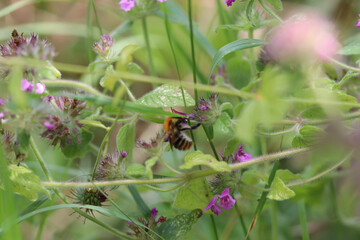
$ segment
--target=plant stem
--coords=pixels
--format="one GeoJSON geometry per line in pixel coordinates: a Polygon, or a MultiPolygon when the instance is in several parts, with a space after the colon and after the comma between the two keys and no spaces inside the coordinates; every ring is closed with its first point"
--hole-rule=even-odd
{"type": "Polygon", "coordinates": [[[278,239],[277,222],[277,206],[276,201],[272,200],[271,203],[271,217],[272,221],[271,219],[272,229],[272,240],[276,240],[278,239]]]}
{"type": "Polygon", "coordinates": [[[97,167],[100,162],[102,151],[105,145],[106,143],[107,145],[108,140],[113,129],[116,125],[117,124],[117,120],[119,117],[119,115],[118,114],[115,120],[112,124],[109,130],[107,130],[107,132],[100,146],[96,161],[93,168],[92,175],[92,181],[94,180],[97,167]]]}
{"type": "Polygon", "coordinates": [[[158,157],[162,164],[171,171],[179,175],[182,175],[185,174],[173,168],[165,162],[163,158],[161,156],[159,157],[158,157]]]}
{"type": "Polygon", "coordinates": [[[280,22],[283,22],[283,20],[270,8],[262,1],[264,0],[259,0],[260,5],[264,8],[265,11],[276,19],[280,22]]]}
{"type": "MultiPolygon", "coordinates": [[[[243,216],[240,211],[238,207],[237,202],[235,202],[235,209],[239,218],[242,229],[244,233],[244,237],[246,235],[247,231],[245,222],[243,216]]],[[[249,240],[250,240],[249,236],[248,239],[249,240]]]]}
{"type": "MultiPolygon", "coordinates": [[[[178,182],[187,181],[208,176],[220,173],[216,170],[208,169],[206,170],[197,171],[185,175],[180,177],[175,177],[152,179],[135,179],[137,180],[126,179],[110,181],[101,181],[95,182],[93,183],[100,187],[111,186],[131,185],[150,184],[161,184],[178,182]]],[[[292,149],[259,157],[254,158],[250,161],[239,163],[229,165],[231,170],[236,170],[248,167],[257,164],[284,158],[292,156],[309,151],[312,148],[306,147],[302,148],[292,149]]],[[[90,187],[94,184],[90,182],[42,182],[42,185],[46,187],[61,187],[65,188],[82,187],[90,187]]]]}
{"type": "Polygon", "coordinates": [[[128,95],[131,100],[131,101],[136,102],[136,99],[128,87],[122,79],[119,79],[120,82],[124,87],[127,92],[128,95]]]}
{"type": "Polygon", "coordinates": [[[147,51],[148,53],[149,62],[150,66],[150,71],[152,76],[156,76],[156,73],[154,65],[153,60],[152,52],[149,39],[149,35],[147,26],[146,17],[143,17],[142,20],[142,26],[144,37],[145,42],[147,51]]]}
{"type": "Polygon", "coordinates": [[[218,236],[217,228],[214,217],[213,215],[210,215],[211,223],[212,223],[212,227],[214,232],[215,238],[217,240],[219,239],[218,236]]]}
{"type": "MultiPolygon", "coordinates": [[[[104,223],[76,208],[71,208],[80,215],[99,225],[100,226],[116,235],[125,239],[132,239],[125,234],[111,227],[104,223]]],[[[42,157],[39,150],[38,149],[34,140],[31,136],[30,139],[30,145],[33,151],[35,156],[39,163],[47,179],[50,183],[52,182],[52,178],[50,173],[45,164],[45,162],[42,157]]],[[[66,204],[70,204],[70,203],[62,193],[56,188],[52,189],[58,197],[66,204]]]]}
{"type": "Polygon", "coordinates": [[[219,161],[219,158],[214,145],[206,128],[203,124],[202,126],[204,131],[207,137],[208,141],[210,145],[214,155],[217,160],[219,161]]]}
{"type": "Polygon", "coordinates": [[[351,66],[348,65],[330,57],[328,57],[329,60],[338,65],[346,69],[356,72],[360,72],[360,68],[358,68],[351,66]]]}
{"type": "MultiPolygon", "coordinates": [[[[194,40],[193,31],[192,12],[192,1],[190,0],[188,0],[188,13],[189,23],[190,37],[191,47],[192,63],[193,81],[194,85],[198,84],[197,83],[196,70],[196,62],[195,55],[194,40]]],[[[198,104],[198,94],[196,86],[194,89],[194,96],[196,104],[197,106],[198,104]]]]}
{"type": "Polygon", "coordinates": [[[299,216],[300,220],[302,235],[302,239],[305,240],[310,240],[308,229],[306,215],[306,211],[305,204],[304,200],[300,200],[298,203],[299,216]]]}

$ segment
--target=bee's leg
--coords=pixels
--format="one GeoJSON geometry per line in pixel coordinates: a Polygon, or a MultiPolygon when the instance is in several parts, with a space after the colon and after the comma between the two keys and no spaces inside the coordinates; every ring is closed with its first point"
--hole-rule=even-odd
{"type": "Polygon", "coordinates": [[[187,125],[187,124],[181,127],[179,127],[179,131],[193,130],[197,128],[201,125],[201,123],[197,123],[197,124],[193,126],[187,125]]]}
{"type": "Polygon", "coordinates": [[[202,124],[200,122],[196,124],[197,125],[191,126],[192,131],[193,130],[197,128],[202,124]]]}

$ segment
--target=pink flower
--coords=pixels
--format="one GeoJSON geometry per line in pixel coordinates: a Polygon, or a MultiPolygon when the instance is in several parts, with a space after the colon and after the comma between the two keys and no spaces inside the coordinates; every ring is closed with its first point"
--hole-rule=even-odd
{"type": "Polygon", "coordinates": [[[5,116],[3,112],[0,112],[0,119],[4,118],[4,116],[5,116]]]}
{"type": "Polygon", "coordinates": [[[221,193],[220,197],[219,206],[225,209],[231,209],[235,203],[236,202],[231,196],[229,192],[229,188],[228,187],[221,193]]]}
{"type": "Polygon", "coordinates": [[[30,83],[25,77],[23,80],[22,78],[21,85],[21,89],[22,91],[31,92],[33,90],[34,84],[30,83]]]}
{"type": "Polygon", "coordinates": [[[168,0],[156,0],[159,2],[166,2],[168,0]]]}
{"type": "Polygon", "coordinates": [[[36,88],[35,93],[38,94],[42,94],[45,90],[45,84],[41,83],[37,83],[36,86],[36,88]]]}
{"type": "Polygon", "coordinates": [[[124,158],[128,155],[127,154],[126,152],[121,152],[122,157],[124,158]]]}
{"type": "Polygon", "coordinates": [[[0,106],[3,105],[4,105],[4,103],[1,97],[0,100],[0,106]]]}
{"type": "Polygon", "coordinates": [[[231,4],[233,3],[237,0],[225,0],[225,4],[226,3],[228,7],[233,5],[231,4]]]}
{"type": "Polygon", "coordinates": [[[134,0],[122,0],[119,2],[121,9],[122,9],[127,12],[131,10],[134,6],[135,8],[136,1],[134,0]]]}
{"type": "Polygon", "coordinates": [[[234,159],[234,162],[243,162],[248,161],[252,159],[252,155],[248,153],[242,151],[242,145],[240,145],[234,159]]]}
{"type": "Polygon", "coordinates": [[[44,126],[49,130],[55,130],[56,126],[52,123],[50,122],[44,122],[44,126]]]}
{"type": "Polygon", "coordinates": [[[304,61],[315,59],[325,60],[329,57],[334,57],[339,47],[339,44],[336,38],[336,34],[332,24],[317,14],[309,12],[299,17],[287,21],[278,27],[270,39],[268,47],[270,56],[277,61],[283,62],[294,61],[304,61]]]}
{"type": "Polygon", "coordinates": [[[209,203],[203,210],[206,211],[210,209],[211,209],[212,212],[218,216],[219,216],[220,212],[221,214],[221,209],[217,206],[217,202],[219,195],[215,195],[211,200],[209,203]]]}
{"type": "MultiPolygon", "coordinates": [[[[356,27],[360,28],[360,20],[359,18],[358,21],[358,22],[356,26],[356,27]]],[[[358,17],[359,16],[360,19],[360,16],[360,15],[359,13],[358,17]]]]}

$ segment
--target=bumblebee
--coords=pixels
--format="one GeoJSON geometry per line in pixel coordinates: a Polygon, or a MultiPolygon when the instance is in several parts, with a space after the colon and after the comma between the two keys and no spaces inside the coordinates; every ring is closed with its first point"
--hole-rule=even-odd
{"type": "Polygon", "coordinates": [[[187,122],[186,118],[176,117],[169,117],[165,119],[164,124],[164,131],[168,136],[171,148],[175,147],[176,149],[183,150],[188,150],[193,146],[193,142],[192,141],[183,131],[195,129],[201,125],[201,123],[199,123],[193,126],[188,125],[187,122]]]}

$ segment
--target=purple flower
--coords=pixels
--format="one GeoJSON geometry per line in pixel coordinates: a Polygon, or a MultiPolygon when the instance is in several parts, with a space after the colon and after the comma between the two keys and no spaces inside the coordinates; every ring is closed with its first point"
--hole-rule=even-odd
{"type": "Polygon", "coordinates": [[[217,202],[219,195],[215,195],[211,200],[209,203],[203,210],[206,211],[210,209],[211,209],[212,212],[218,216],[219,216],[220,212],[221,214],[221,209],[217,206],[217,202]]]}
{"type": "Polygon", "coordinates": [[[127,12],[131,10],[134,6],[135,8],[136,1],[134,0],[121,0],[119,3],[119,4],[121,8],[122,9],[127,12]]]}
{"type": "Polygon", "coordinates": [[[240,145],[237,152],[235,156],[234,162],[244,162],[248,161],[252,159],[252,155],[248,153],[242,151],[242,145],[240,145]]]}
{"type": "Polygon", "coordinates": [[[49,102],[55,98],[51,95],[49,95],[45,97],[44,100],[45,102],[49,102]]]}
{"type": "Polygon", "coordinates": [[[56,128],[56,127],[53,123],[49,122],[44,122],[44,126],[49,130],[55,130],[56,128]]]}
{"type": "Polygon", "coordinates": [[[235,203],[236,202],[231,196],[229,192],[229,187],[228,187],[221,193],[220,197],[219,206],[225,209],[231,209],[235,203]]]}
{"type": "Polygon", "coordinates": [[[36,88],[35,93],[38,94],[42,94],[45,90],[45,84],[41,83],[37,83],[36,86],[36,88]]]}
{"type": "Polygon", "coordinates": [[[113,43],[113,40],[111,36],[107,34],[105,34],[103,35],[101,41],[102,39],[103,44],[109,47],[112,47],[113,43]]]}
{"type": "Polygon", "coordinates": [[[237,0],[225,0],[225,4],[226,3],[228,7],[233,5],[231,4],[233,3],[237,0]]]}
{"type": "Polygon", "coordinates": [[[194,119],[195,118],[195,114],[188,114],[188,115],[185,113],[178,111],[174,109],[172,109],[171,108],[172,112],[176,113],[185,117],[189,117],[189,119],[194,119]]]}
{"type": "Polygon", "coordinates": [[[155,219],[156,216],[158,212],[159,211],[155,208],[153,208],[151,211],[151,217],[155,219]]]}
{"type": "Polygon", "coordinates": [[[4,103],[1,97],[0,100],[0,106],[3,105],[4,105],[4,103]]]}
{"type": "Polygon", "coordinates": [[[34,84],[30,83],[25,77],[23,80],[22,78],[21,85],[21,89],[22,91],[31,92],[33,90],[34,84]]]}
{"type": "Polygon", "coordinates": [[[122,157],[124,158],[128,155],[127,154],[126,152],[121,152],[122,157]]]}
{"type": "Polygon", "coordinates": [[[96,53],[103,57],[104,57],[109,54],[109,53],[114,42],[111,36],[107,34],[104,34],[99,42],[95,42],[93,45],[93,48],[96,53]]]}
{"type": "Polygon", "coordinates": [[[166,2],[168,0],[156,0],[159,2],[166,2]]]}
{"type": "Polygon", "coordinates": [[[0,112],[0,119],[4,118],[4,113],[2,112],[0,112]]]}
{"type": "MultiPolygon", "coordinates": [[[[358,22],[356,26],[356,27],[360,28],[360,20],[359,18],[358,21],[358,22]]],[[[359,13],[358,17],[359,16],[360,19],[360,16],[360,15],[359,13]]]]}

